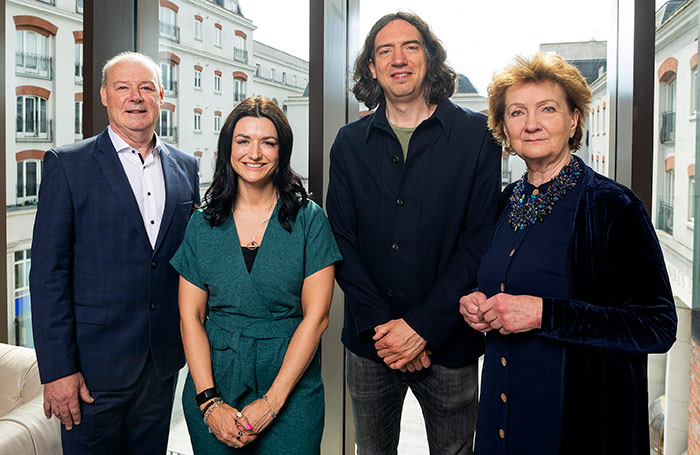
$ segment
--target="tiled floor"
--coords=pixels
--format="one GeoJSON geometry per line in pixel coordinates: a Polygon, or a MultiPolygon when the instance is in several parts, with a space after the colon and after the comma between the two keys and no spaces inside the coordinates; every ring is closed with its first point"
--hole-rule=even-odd
{"type": "MultiPolygon", "coordinates": [[[[428,447],[423,418],[418,402],[409,390],[406,399],[402,416],[401,433],[398,454],[403,455],[428,455],[428,447]]],[[[186,369],[183,369],[180,373],[172,417],[170,437],[168,447],[169,455],[192,455],[193,453],[182,411],[181,399],[184,382],[186,375],[186,369]]]]}

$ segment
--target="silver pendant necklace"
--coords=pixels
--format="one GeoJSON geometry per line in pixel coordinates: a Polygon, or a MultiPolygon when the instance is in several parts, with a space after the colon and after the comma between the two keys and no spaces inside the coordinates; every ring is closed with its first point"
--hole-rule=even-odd
{"type": "MultiPolygon", "coordinates": [[[[256,241],[256,240],[261,233],[266,223],[271,219],[273,210],[278,198],[276,195],[272,200],[270,205],[266,213],[268,214],[263,220],[260,224],[256,231],[255,235],[252,235],[248,227],[248,223],[242,223],[242,225],[248,235],[250,239],[245,246],[249,250],[253,251],[260,247],[260,243],[256,241]]],[[[242,211],[239,211],[240,214],[242,211]]]]}

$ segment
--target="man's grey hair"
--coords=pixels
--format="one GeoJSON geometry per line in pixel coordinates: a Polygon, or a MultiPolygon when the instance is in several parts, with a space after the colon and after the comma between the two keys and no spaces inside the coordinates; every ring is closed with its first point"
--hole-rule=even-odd
{"type": "Polygon", "coordinates": [[[152,70],[156,76],[157,85],[159,92],[163,87],[161,69],[159,65],[150,57],[144,54],[136,52],[126,51],[118,54],[107,61],[102,68],[102,78],[101,83],[102,87],[106,87],[108,74],[112,67],[116,64],[123,61],[128,61],[141,63],[152,70]]]}

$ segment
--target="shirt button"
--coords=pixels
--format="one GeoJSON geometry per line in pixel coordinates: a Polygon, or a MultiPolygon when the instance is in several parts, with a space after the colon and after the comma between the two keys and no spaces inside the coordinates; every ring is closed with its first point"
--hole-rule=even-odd
{"type": "Polygon", "coordinates": [[[505,357],[501,357],[501,362],[503,367],[506,367],[507,363],[506,359],[505,357]]]}
{"type": "Polygon", "coordinates": [[[148,192],[147,195],[150,196],[151,196],[151,192],[148,192]]]}
{"type": "MultiPolygon", "coordinates": [[[[512,249],[509,255],[510,257],[514,257],[513,256],[515,253],[515,249],[512,249]]],[[[149,194],[150,196],[150,193],[149,194]]]]}
{"type": "Polygon", "coordinates": [[[158,265],[157,262],[153,261],[150,265],[150,266],[152,269],[156,269],[158,265]]]}
{"type": "Polygon", "coordinates": [[[390,299],[393,295],[392,290],[390,290],[387,293],[387,295],[390,299]]]}
{"type": "Polygon", "coordinates": [[[397,156],[393,156],[392,158],[392,162],[395,163],[399,163],[399,157],[397,156]]]}
{"type": "Polygon", "coordinates": [[[536,196],[537,195],[539,194],[539,190],[538,189],[534,189],[532,193],[532,195],[536,196]]]}
{"type": "Polygon", "coordinates": [[[396,252],[400,251],[400,246],[396,243],[392,245],[392,250],[396,252]]]}
{"type": "Polygon", "coordinates": [[[156,305],[155,304],[151,304],[150,306],[151,310],[155,310],[156,309],[156,305]]]}
{"type": "Polygon", "coordinates": [[[151,219],[150,224],[154,225],[152,224],[155,224],[154,220],[152,220],[151,219]]]}
{"type": "Polygon", "coordinates": [[[505,393],[501,393],[500,398],[501,396],[501,400],[505,403],[507,401],[507,397],[505,393]]]}
{"type": "Polygon", "coordinates": [[[399,198],[400,199],[397,199],[396,203],[398,204],[396,205],[403,206],[405,202],[403,199],[399,198]]]}
{"type": "Polygon", "coordinates": [[[503,292],[504,292],[504,283],[501,283],[500,286],[500,291],[503,292]]]}
{"type": "Polygon", "coordinates": [[[501,439],[504,439],[505,437],[505,431],[502,429],[499,430],[499,435],[501,439]]]}

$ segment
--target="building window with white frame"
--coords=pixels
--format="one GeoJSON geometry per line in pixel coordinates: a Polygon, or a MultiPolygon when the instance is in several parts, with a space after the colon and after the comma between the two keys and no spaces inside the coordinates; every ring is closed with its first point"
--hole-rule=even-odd
{"type": "Polygon", "coordinates": [[[202,30],[203,24],[202,20],[199,16],[195,16],[194,21],[194,39],[198,40],[202,40],[202,30]]]}
{"type": "Polygon", "coordinates": [[[161,109],[159,121],[158,126],[158,134],[162,140],[173,143],[177,141],[177,131],[174,125],[174,114],[171,110],[167,109],[161,109]]]}
{"type": "Polygon", "coordinates": [[[664,91],[663,112],[662,111],[660,138],[661,143],[668,143],[675,142],[675,134],[676,130],[675,126],[676,122],[676,114],[675,110],[676,106],[676,81],[675,76],[672,80],[666,83],[662,83],[661,87],[664,91]]]}
{"type": "Polygon", "coordinates": [[[47,79],[52,79],[52,60],[49,53],[48,37],[35,31],[27,30],[17,30],[17,44],[15,72],[19,75],[47,79]]]}
{"type": "Polygon", "coordinates": [[[201,91],[201,70],[197,69],[195,69],[194,72],[194,88],[196,89],[200,89],[201,91]]]}
{"type": "Polygon", "coordinates": [[[197,132],[201,132],[201,111],[195,111],[194,114],[194,131],[197,132]]]}
{"type": "Polygon", "coordinates": [[[234,102],[238,102],[243,101],[246,97],[246,81],[241,79],[234,79],[234,97],[233,95],[234,102]]]}
{"type": "Polygon", "coordinates": [[[81,14],[83,14],[84,7],[83,6],[83,0],[76,0],[76,13],[81,14]]]}
{"type": "Polygon", "coordinates": [[[234,60],[243,63],[247,63],[247,58],[246,41],[244,37],[236,34],[234,41],[234,60]]]}
{"type": "Polygon", "coordinates": [[[222,29],[220,24],[215,24],[215,45],[218,47],[222,47],[222,29]]]}
{"type": "Polygon", "coordinates": [[[687,216],[689,222],[694,222],[695,204],[695,195],[694,197],[695,192],[694,188],[695,184],[695,179],[694,175],[689,176],[688,191],[688,218],[687,216]]]}
{"type": "Polygon", "coordinates": [[[81,140],[83,137],[83,101],[74,101],[74,135],[76,140],[81,140]]]}
{"type": "Polygon", "coordinates": [[[256,77],[260,77],[261,75],[261,65],[258,63],[256,63],[255,75],[256,77]]]}
{"type": "Polygon", "coordinates": [[[75,49],[74,72],[74,78],[76,83],[81,84],[83,83],[83,42],[79,43],[75,43],[75,49]]]}
{"type": "Polygon", "coordinates": [[[40,140],[45,141],[51,139],[51,126],[48,117],[48,104],[47,99],[39,96],[31,95],[22,95],[17,97],[16,136],[16,140],[40,140]]]}
{"type": "Polygon", "coordinates": [[[271,80],[274,82],[276,78],[276,72],[275,68],[271,68],[271,80]]]}
{"type": "Polygon", "coordinates": [[[43,167],[43,161],[38,159],[29,159],[16,162],[17,163],[16,203],[21,204],[32,203],[36,202],[41,179],[41,175],[43,167]]]}
{"type": "Polygon", "coordinates": [[[221,93],[221,74],[220,72],[216,72],[214,76],[214,92],[217,93],[221,93]]]}
{"type": "Polygon", "coordinates": [[[221,130],[221,125],[222,117],[220,112],[215,112],[214,117],[214,129],[215,133],[219,133],[221,130]]]}
{"type": "Polygon", "coordinates": [[[160,36],[174,42],[180,42],[180,30],[177,24],[177,14],[172,8],[161,6],[159,8],[159,26],[160,36]]]}
{"type": "Polygon", "coordinates": [[[177,97],[178,91],[177,89],[176,66],[168,62],[160,62],[161,69],[163,86],[165,94],[165,96],[177,97]]]}
{"type": "Polygon", "coordinates": [[[16,335],[17,340],[19,341],[18,345],[32,348],[34,347],[32,326],[31,319],[31,304],[29,284],[29,276],[31,265],[31,249],[23,249],[14,251],[14,311],[15,325],[19,331],[16,335]]]}
{"type": "Polygon", "coordinates": [[[697,112],[697,97],[698,95],[696,91],[698,75],[698,66],[691,68],[690,79],[690,116],[696,116],[697,112]]]}

